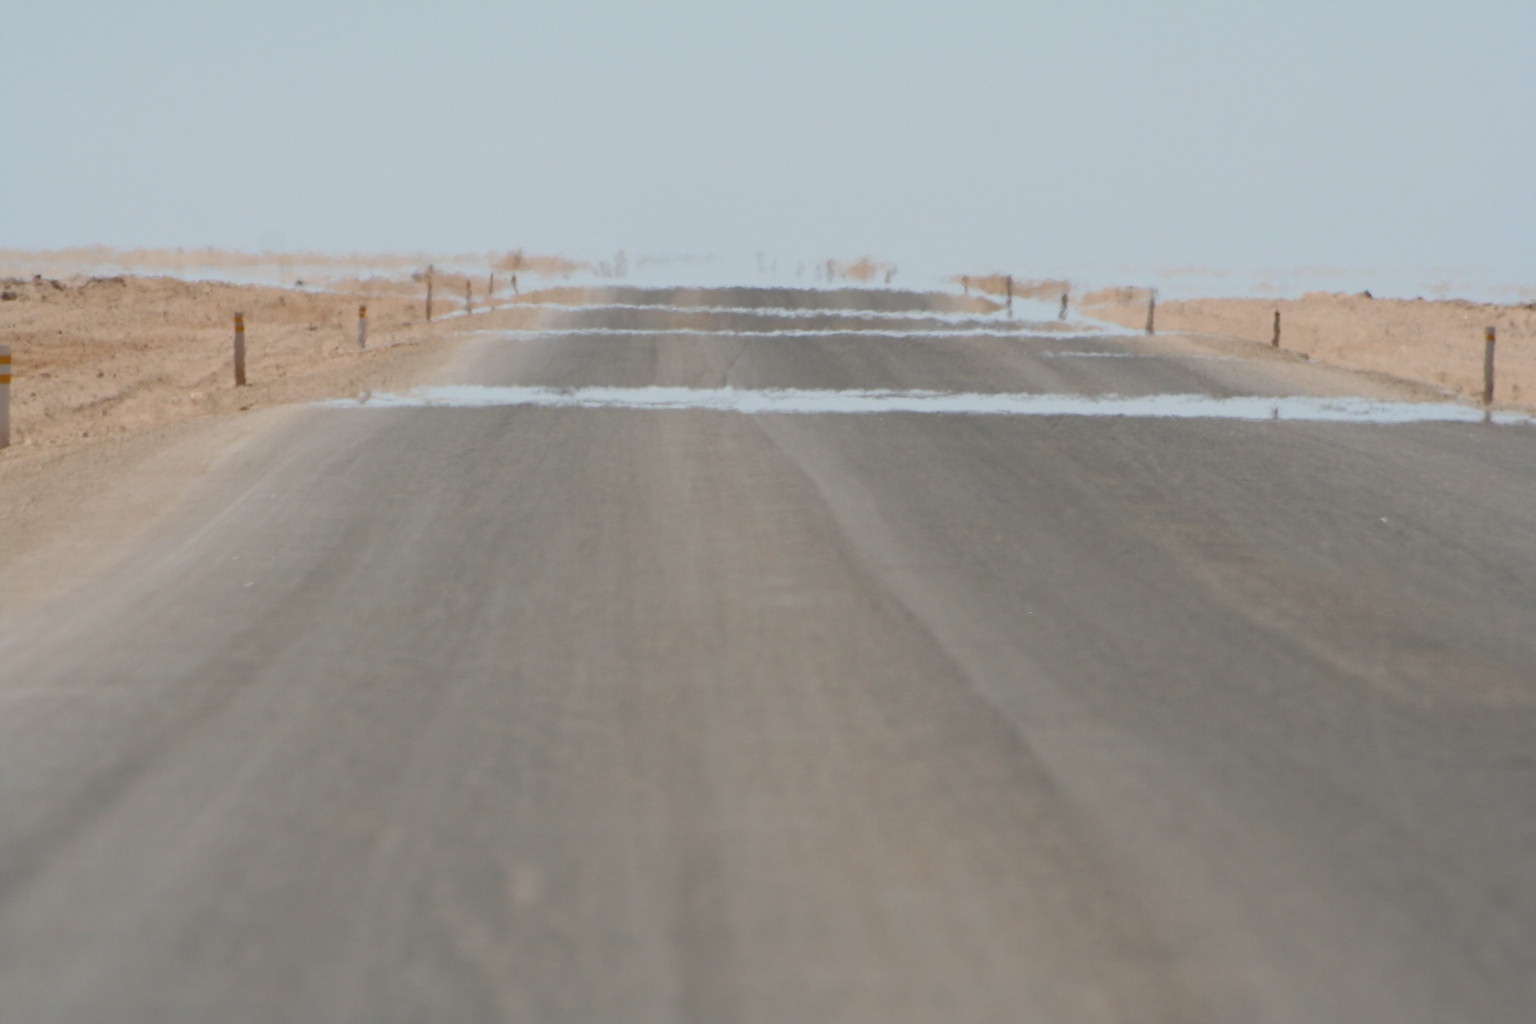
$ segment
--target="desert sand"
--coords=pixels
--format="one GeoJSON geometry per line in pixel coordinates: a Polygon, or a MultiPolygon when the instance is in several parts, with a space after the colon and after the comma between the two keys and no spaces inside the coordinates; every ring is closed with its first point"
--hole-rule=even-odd
{"type": "MultiPolygon", "coordinates": [[[[1481,400],[1483,391],[1484,329],[1494,325],[1497,335],[1495,405],[1530,407],[1536,399],[1536,304],[1510,306],[1473,303],[1461,300],[1406,300],[1374,298],[1364,294],[1309,293],[1298,300],[1210,299],[1157,301],[1156,328],[1159,333],[1182,333],[1240,339],[1268,347],[1273,340],[1275,311],[1281,312],[1281,349],[1316,361],[1380,373],[1429,386],[1458,398],[1481,400]]],[[[1135,330],[1144,328],[1149,293],[1140,289],[1108,289],[1084,295],[1077,307],[1082,314],[1135,330]]]]}
{"type": "Polygon", "coordinates": [[[275,288],[131,277],[64,279],[0,280],[0,343],[11,346],[14,363],[11,458],[22,458],[39,450],[60,449],[179,421],[377,387],[431,358],[426,351],[452,324],[425,324],[421,301],[392,296],[366,299],[275,288]],[[238,311],[245,315],[248,387],[235,388],[233,376],[233,316],[238,311]],[[364,300],[368,306],[369,346],[360,353],[356,343],[358,307],[364,300]]]}
{"type": "MultiPolygon", "coordinates": [[[[0,570],[51,547],[47,586],[64,583],[63,564],[101,565],[117,543],[192,486],[209,468],[296,408],[316,399],[404,389],[424,381],[454,353],[457,332],[487,326],[484,278],[474,293],[475,316],[464,316],[463,279],[438,278],[432,324],[424,320],[424,287],[407,276],[369,295],[129,276],[52,278],[36,276],[0,279],[0,343],[12,349],[11,446],[0,450],[0,570]],[[245,314],[248,386],[235,387],[233,372],[233,315],[245,314]],[[357,349],[358,306],[368,306],[367,348],[357,349]]],[[[529,296],[513,306],[510,290],[493,297],[497,326],[520,326],[535,322],[540,301],[581,301],[579,290],[555,289],[529,296]]],[[[21,595],[0,593],[0,607],[21,595]]],[[[12,582],[31,578],[23,571],[11,575],[12,582]]]]}

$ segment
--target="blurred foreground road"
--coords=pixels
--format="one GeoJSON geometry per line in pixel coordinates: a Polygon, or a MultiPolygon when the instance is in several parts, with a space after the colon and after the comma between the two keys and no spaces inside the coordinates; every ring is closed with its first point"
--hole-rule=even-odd
{"type": "MultiPolygon", "coordinates": [[[[865,415],[511,405],[379,408],[305,408],[225,462],[109,572],[50,605],[0,623],[0,1022],[815,1022],[1506,1022],[1536,1018],[1536,435],[1530,427],[883,412],[865,415]]],[[[739,308],[874,304],[870,295],[748,291],[615,294],[625,306],[548,314],[549,333],[481,337],[457,364],[463,384],[506,385],[1226,396],[1346,393],[1351,378],[1280,359],[1214,359],[1173,341],[1017,332],[1005,319],[918,315],[936,299],[885,292],[882,316],[756,314],[739,308]]]]}

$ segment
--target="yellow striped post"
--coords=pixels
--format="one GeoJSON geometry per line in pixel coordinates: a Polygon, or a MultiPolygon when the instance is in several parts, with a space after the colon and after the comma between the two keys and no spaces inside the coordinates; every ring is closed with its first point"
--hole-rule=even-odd
{"type": "Polygon", "coordinates": [[[12,357],[9,346],[0,345],[0,448],[8,447],[10,443],[9,413],[12,357]]]}

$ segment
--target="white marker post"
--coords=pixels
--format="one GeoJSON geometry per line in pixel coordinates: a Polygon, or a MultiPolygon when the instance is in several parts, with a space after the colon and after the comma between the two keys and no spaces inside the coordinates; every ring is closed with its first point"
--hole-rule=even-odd
{"type": "Polygon", "coordinates": [[[238,312],[234,314],[234,366],[235,386],[246,386],[245,347],[245,326],[243,313],[238,312]]]}
{"type": "Polygon", "coordinates": [[[1485,328],[1485,352],[1483,405],[1491,406],[1493,402],[1495,389],[1495,362],[1496,328],[1490,325],[1485,328]]]}
{"type": "Polygon", "coordinates": [[[361,350],[366,347],[367,327],[367,305],[360,305],[358,309],[357,342],[357,347],[361,350]]]}
{"type": "Polygon", "coordinates": [[[10,446],[10,434],[9,413],[12,358],[9,346],[0,345],[0,449],[10,446]]]}

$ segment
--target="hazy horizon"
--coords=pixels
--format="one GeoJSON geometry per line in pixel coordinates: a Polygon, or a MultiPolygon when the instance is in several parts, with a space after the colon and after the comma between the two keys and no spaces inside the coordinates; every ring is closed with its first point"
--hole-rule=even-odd
{"type": "Polygon", "coordinates": [[[8,201],[0,247],[34,249],[89,245],[351,252],[472,252],[523,248],[589,260],[674,254],[780,278],[814,260],[872,255],[899,265],[907,279],[987,269],[1098,280],[1149,280],[1184,267],[1187,283],[1243,288],[1316,280],[1389,292],[1508,293],[1536,287],[1536,141],[1526,127],[1536,87],[1524,50],[1536,33],[1536,5],[1365,2],[1262,4],[1065,4],[785,2],[764,10],[676,2],[442,3],[427,11],[396,2],[304,4],[281,0],[253,8],[154,0],[122,6],[66,0],[8,10],[0,44],[0,90],[11,100],[0,182],[8,201]]]}

